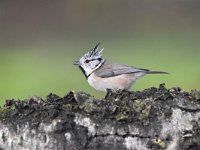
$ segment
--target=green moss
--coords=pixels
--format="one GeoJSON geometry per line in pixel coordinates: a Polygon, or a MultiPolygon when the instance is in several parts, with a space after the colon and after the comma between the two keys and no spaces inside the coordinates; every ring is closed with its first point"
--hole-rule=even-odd
{"type": "Polygon", "coordinates": [[[120,114],[116,115],[115,119],[116,117],[116,120],[121,121],[127,120],[128,119],[128,115],[127,114],[119,113],[120,114]]]}
{"type": "Polygon", "coordinates": [[[0,121],[3,121],[5,118],[5,114],[11,111],[12,111],[12,109],[4,108],[0,107],[0,121]]]}
{"type": "Polygon", "coordinates": [[[151,105],[145,105],[145,107],[141,112],[141,116],[142,118],[146,118],[149,117],[150,112],[151,108],[151,105]]]}
{"type": "Polygon", "coordinates": [[[144,100],[138,99],[139,100],[135,100],[134,107],[135,111],[138,113],[138,119],[142,121],[143,125],[149,125],[150,121],[149,123],[149,117],[152,106],[146,103],[144,100]]]}
{"type": "Polygon", "coordinates": [[[72,110],[74,106],[71,104],[66,104],[62,106],[67,109],[72,110]]]}
{"type": "Polygon", "coordinates": [[[141,119],[145,119],[149,117],[151,109],[151,105],[146,104],[144,101],[144,100],[139,99],[137,100],[136,100],[134,105],[135,111],[139,113],[139,118],[141,119]]]}
{"type": "Polygon", "coordinates": [[[159,138],[155,138],[157,139],[152,139],[152,143],[159,146],[161,148],[165,148],[166,146],[165,142],[159,138]]]}
{"type": "Polygon", "coordinates": [[[192,90],[191,93],[191,94],[196,100],[200,100],[200,91],[196,90],[192,90]]]}
{"type": "Polygon", "coordinates": [[[111,109],[112,114],[113,113],[116,112],[118,106],[114,105],[111,109]]]}
{"type": "Polygon", "coordinates": [[[96,109],[96,106],[91,102],[87,102],[83,103],[83,104],[79,106],[79,108],[84,110],[85,112],[89,113],[96,109]]]}

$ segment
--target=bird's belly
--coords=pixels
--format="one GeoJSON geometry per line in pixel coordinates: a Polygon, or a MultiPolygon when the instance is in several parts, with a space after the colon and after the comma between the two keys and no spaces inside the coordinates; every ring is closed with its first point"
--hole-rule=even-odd
{"type": "Polygon", "coordinates": [[[127,89],[131,88],[131,87],[133,84],[135,80],[134,76],[130,74],[125,74],[112,77],[104,78],[100,78],[102,77],[95,76],[95,74],[93,74],[88,78],[88,82],[90,85],[91,86],[97,90],[104,91],[106,91],[106,89],[111,89],[115,90],[120,89],[127,89]]]}

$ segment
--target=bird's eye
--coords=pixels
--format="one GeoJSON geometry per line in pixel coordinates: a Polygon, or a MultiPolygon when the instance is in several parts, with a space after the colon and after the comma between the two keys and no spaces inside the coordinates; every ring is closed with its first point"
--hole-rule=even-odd
{"type": "Polygon", "coordinates": [[[84,62],[88,63],[91,61],[87,60],[84,62]]]}
{"type": "Polygon", "coordinates": [[[98,61],[101,61],[102,59],[103,58],[98,58],[98,61]]]}

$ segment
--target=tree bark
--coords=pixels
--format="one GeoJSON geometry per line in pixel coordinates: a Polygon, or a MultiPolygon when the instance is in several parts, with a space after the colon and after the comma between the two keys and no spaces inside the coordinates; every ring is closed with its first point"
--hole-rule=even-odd
{"type": "Polygon", "coordinates": [[[109,150],[113,149],[118,150],[149,150],[153,149],[180,150],[200,150],[200,93],[195,90],[190,92],[184,92],[179,88],[166,89],[163,84],[160,87],[147,89],[143,91],[133,92],[122,90],[116,91],[108,90],[104,99],[97,99],[83,92],[70,92],[62,98],[54,94],[48,94],[46,101],[36,96],[24,101],[16,100],[7,100],[5,106],[0,111],[0,149],[11,149],[16,150],[23,149],[38,150],[42,149],[49,150],[80,150],[84,149],[89,150],[109,150]]]}

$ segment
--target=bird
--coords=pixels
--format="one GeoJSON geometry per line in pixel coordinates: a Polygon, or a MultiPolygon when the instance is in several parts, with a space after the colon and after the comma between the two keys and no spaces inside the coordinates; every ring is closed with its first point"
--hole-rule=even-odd
{"type": "Polygon", "coordinates": [[[136,67],[118,63],[113,63],[108,61],[103,58],[102,53],[104,49],[99,47],[100,43],[97,44],[97,45],[88,52],[83,55],[78,61],[74,61],[73,63],[74,65],[78,65],[81,70],[85,76],[90,86],[99,91],[107,92],[107,89],[115,90],[130,90],[130,89],[137,79],[147,74],[168,74],[167,72],[161,71],[153,71],[136,67]]]}

